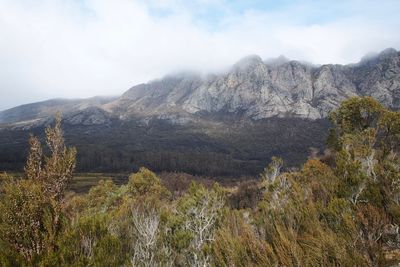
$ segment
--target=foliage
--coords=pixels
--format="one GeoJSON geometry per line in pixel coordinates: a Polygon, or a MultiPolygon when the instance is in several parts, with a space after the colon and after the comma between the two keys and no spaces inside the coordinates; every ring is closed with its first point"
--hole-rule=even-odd
{"type": "Polygon", "coordinates": [[[52,208],[48,200],[44,195],[41,186],[32,180],[14,180],[4,184],[2,188],[2,196],[0,204],[0,234],[6,248],[12,249],[26,260],[32,262],[47,249],[49,236],[50,232],[48,228],[48,222],[52,208]]]}
{"type": "Polygon", "coordinates": [[[277,261],[276,257],[270,245],[257,234],[253,229],[249,220],[249,213],[236,210],[231,210],[225,217],[221,227],[218,231],[212,253],[215,261],[215,266],[271,266],[276,265],[277,261]]]}
{"type": "Polygon", "coordinates": [[[274,157],[259,179],[245,182],[233,187],[225,188],[218,185],[207,186],[194,182],[189,185],[188,179],[176,174],[169,177],[168,187],[172,192],[165,187],[156,173],[144,168],[130,175],[126,184],[118,186],[110,180],[102,180],[86,194],[66,196],[66,186],[71,179],[74,166],[75,151],[65,147],[59,118],[54,128],[46,130],[48,149],[42,149],[38,138],[30,138],[31,147],[23,179],[5,175],[0,175],[0,266],[384,266],[400,264],[400,160],[398,156],[400,145],[400,114],[387,110],[371,98],[351,98],[330,115],[334,127],[329,138],[330,145],[329,160],[325,161],[313,157],[297,170],[287,171],[282,159],[274,157]],[[185,185],[176,185],[180,181],[184,181],[185,185]]]}
{"type": "MultiPolygon", "coordinates": [[[[25,168],[25,176],[21,179],[9,179],[2,185],[0,207],[0,233],[1,245],[5,247],[6,251],[11,250],[31,265],[47,254],[52,254],[58,249],[57,243],[62,234],[64,223],[63,203],[66,186],[72,175],[75,165],[75,149],[69,149],[65,147],[61,125],[61,117],[57,116],[55,126],[46,128],[46,143],[51,155],[44,155],[39,140],[35,137],[30,138],[30,151],[25,168]]],[[[7,254],[0,257],[7,258],[7,254]]]]}

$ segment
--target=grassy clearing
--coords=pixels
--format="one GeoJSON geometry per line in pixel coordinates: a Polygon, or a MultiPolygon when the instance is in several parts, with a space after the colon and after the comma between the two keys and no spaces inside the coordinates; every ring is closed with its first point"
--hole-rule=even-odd
{"type": "Polygon", "coordinates": [[[100,180],[107,180],[111,179],[115,184],[120,185],[126,183],[128,179],[128,174],[120,173],[75,173],[74,177],[69,186],[69,190],[73,191],[77,193],[84,193],[89,191],[91,187],[96,185],[100,180]]]}

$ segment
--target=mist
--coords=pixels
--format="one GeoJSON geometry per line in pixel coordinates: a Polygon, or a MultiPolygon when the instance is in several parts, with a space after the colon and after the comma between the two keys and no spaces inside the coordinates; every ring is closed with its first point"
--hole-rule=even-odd
{"type": "Polygon", "coordinates": [[[24,103],[58,97],[67,98],[80,98],[98,95],[119,95],[132,86],[172,73],[184,71],[194,71],[204,73],[216,72],[225,69],[246,55],[256,54],[265,59],[283,55],[288,58],[319,64],[334,63],[345,64],[359,61],[367,53],[380,51],[388,47],[400,48],[400,36],[398,32],[400,20],[396,18],[400,9],[399,1],[337,1],[318,3],[311,1],[286,1],[281,5],[265,5],[258,1],[251,1],[245,6],[239,2],[199,0],[189,4],[179,0],[150,1],[133,1],[126,0],[110,1],[100,0],[48,1],[0,0],[0,88],[2,96],[0,100],[0,111],[24,103]]]}

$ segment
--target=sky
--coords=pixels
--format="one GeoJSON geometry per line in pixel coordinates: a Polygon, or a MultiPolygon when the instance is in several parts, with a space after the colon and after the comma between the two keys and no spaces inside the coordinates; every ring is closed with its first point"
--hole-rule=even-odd
{"type": "Polygon", "coordinates": [[[400,0],[322,0],[318,1],[306,0],[190,0],[20,0],[0,0],[0,110],[27,103],[53,98],[81,98],[102,95],[119,95],[134,85],[177,72],[192,71],[204,73],[221,72],[246,55],[256,54],[266,59],[283,55],[291,59],[306,61],[316,64],[338,63],[343,64],[356,62],[367,53],[380,51],[389,47],[400,50],[400,0]]]}

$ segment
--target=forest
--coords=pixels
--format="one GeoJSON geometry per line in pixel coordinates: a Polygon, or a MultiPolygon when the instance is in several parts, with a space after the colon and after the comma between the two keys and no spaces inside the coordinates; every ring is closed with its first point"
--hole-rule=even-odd
{"type": "Polygon", "coordinates": [[[346,99],[329,117],[332,124],[324,154],[311,156],[304,164],[296,169],[286,167],[284,159],[274,157],[261,174],[253,179],[230,186],[193,181],[185,184],[169,179],[167,183],[149,169],[141,168],[130,176],[126,184],[116,185],[110,180],[102,180],[86,193],[74,193],[67,189],[73,179],[77,150],[65,144],[60,118],[45,130],[45,142],[43,146],[37,137],[31,136],[29,140],[30,148],[23,174],[17,175],[2,173],[0,180],[0,266],[7,266],[386,266],[400,264],[400,157],[400,112],[389,110],[368,96],[346,99]]]}
{"type": "MultiPolygon", "coordinates": [[[[138,171],[143,166],[155,172],[182,172],[194,175],[231,178],[237,178],[243,176],[256,176],[261,173],[273,155],[284,158],[286,166],[298,166],[304,162],[311,148],[322,150],[330,125],[327,119],[312,120],[299,118],[271,118],[259,120],[245,119],[236,114],[232,114],[224,116],[196,115],[195,121],[182,125],[176,125],[162,119],[153,118],[145,123],[142,118],[133,116],[125,120],[113,119],[107,124],[93,125],[71,124],[68,115],[63,115],[62,125],[66,146],[74,146],[77,150],[76,161],[76,172],[96,172],[123,173],[127,174],[138,171]]],[[[54,119],[50,117],[45,125],[40,125],[29,128],[9,128],[0,126],[0,170],[11,172],[19,172],[23,169],[29,150],[28,137],[32,133],[43,142],[45,138],[44,129],[47,123],[51,125],[54,119]]]]}

